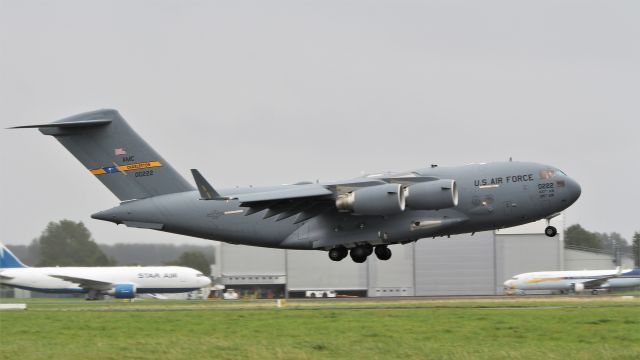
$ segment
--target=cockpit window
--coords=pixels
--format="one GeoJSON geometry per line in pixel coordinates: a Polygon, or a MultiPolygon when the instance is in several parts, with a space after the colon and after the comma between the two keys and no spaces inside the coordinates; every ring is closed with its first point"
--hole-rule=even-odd
{"type": "Polygon", "coordinates": [[[566,176],[566,172],[565,174],[564,172],[560,170],[556,170],[558,174],[565,176],[566,176]]]}
{"type": "Polygon", "coordinates": [[[545,170],[541,170],[540,173],[540,179],[549,179],[555,176],[556,175],[556,171],[551,169],[547,169],[545,170]]]}
{"type": "Polygon", "coordinates": [[[205,275],[201,273],[197,273],[196,276],[197,277],[204,277],[205,275]]]}

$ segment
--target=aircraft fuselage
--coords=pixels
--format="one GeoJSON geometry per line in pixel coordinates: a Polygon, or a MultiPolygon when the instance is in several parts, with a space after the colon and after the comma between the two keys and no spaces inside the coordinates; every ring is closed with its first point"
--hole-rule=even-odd
{"type": "MultiPolygon", "coordinates": [[[[458,204],[454,207],[437,210],[416,210],[408,208],[398,214],[386,216],[368,216],[339,212],[334,209],[297,224],[294,217],[279,220],[274,217],[264,218],[267,209],[246,216],[248,207],[243,207],[238,200],[202,201],[197,191],[181,192],[126,202],[119,206],[93,215],[94,218],[125,224],[129,226],[153,229],[202,238],[240,244],[287,249],[329,249],[336,246],[352,247],[360,243],[383,244],[405,243],[423,238],[497,229],[519,225],[550,217],[565,209],[576,201],[580,195],[580,187],[576,182],[554,167],[535,163],[517,162],[497,162],[499,163],[474,164],[456,167],[427,167],[409,173],[455,180],[458,187],[458,204]]],[[[273,188],[236,188],[220,191],[220,195],[269,191],[273,188]]],[[[368,178],[384,178],[394,174],[382,174],[368,178]]],[[[293,187],[301,185],[283,185],[293,187]]]]}

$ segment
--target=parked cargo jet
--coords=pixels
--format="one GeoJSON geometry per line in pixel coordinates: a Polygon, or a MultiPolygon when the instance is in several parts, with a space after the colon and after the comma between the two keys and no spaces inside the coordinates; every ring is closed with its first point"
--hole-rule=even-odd
{"type": "Polygon", "coordinates": [[[582,292],[589,289],[593,294],[611,289],[631,288],[640,286],[640,268],[623,270],[619,267],[615,270],[592,270],[570,271],[556,271],[534,272],[519,274],[508,280],[504,284],[505,291],[516,291],[520,293],[533,290],[555,290],[563,292],[582,292]]]}
{"type": "MultiPolygon", "coordinates": [[[[196,187],[192,186],[130,127],[117,111],[106,109],[80,114],[47,124],[22,126],[16,128],[38,128],[43,134],[53,136],[65,147],[121,201],[119,206],[93,214],[93,218],[133,227],[151,229],[232,243],[274,248],[327,250],[332,261],[340,261],[348,255],[356,262],[362,263],[374,252],[380,260],[392,257],[388,244],[407,243],[423,238],[498,229],[551,218],[574,203],[580,195],[581,190],[579,184],[555,167],[527,162],[503,162],[450,167],[431,166],[406,172],[374,174],[347,180],[316,183],[302,182],[290,185],[256,188],[215,189],[196,169],[191,170],[196,187]]],[[[556,236],[557,230],[549,225],[545,231],[548,236],[556,236]]]]}
{"type": "Polygon", "coordinates": [[[48,293],[82,293],[87,294],[87,300],[97,300],[109,295],[119,298],[133,299],[137,294],[176,293],[195,291],[212,283],[207,276],[196,270],[187,267],[167,266],[84,267],[27,267],[8,249],[0,243],[0,284],[8,286],[32,291],[48,293]]]}

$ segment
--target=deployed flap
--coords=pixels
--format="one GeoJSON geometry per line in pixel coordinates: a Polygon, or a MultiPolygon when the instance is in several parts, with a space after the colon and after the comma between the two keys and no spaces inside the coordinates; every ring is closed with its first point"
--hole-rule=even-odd
{"type": "Polygon", "coordinates": [[[98,289],[110,289],[113,284],[109,282],[95,280],[63,275],[55,275],[50,274],[49,276],[63,280],[78,284],[81,288],[98,289]]]}

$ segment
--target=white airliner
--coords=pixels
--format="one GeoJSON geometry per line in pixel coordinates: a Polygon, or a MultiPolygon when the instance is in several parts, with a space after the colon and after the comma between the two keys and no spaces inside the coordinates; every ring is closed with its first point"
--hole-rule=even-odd
{"type": "Polygon", "coordinates": [[[563,293],[568,292],[581,292],[589,289],[593,294],[597,294],[598,292],[616,288],[630,288],[640,286],[640,268],[623,270],[619,267],[615,270],[594,270],[572,271],[556,271],[534,272],[519,274],[504,282],[504,287],[506,292],[516,292],[522,294],[526,291],[537,290],[546,290],[559,291],[563,293]]]}
{"type": "Polygon", "coordinates": [[[9,250],[0,243],[0,284],[12,287],[33,291],[49,293],[87,293],[87,300],[96,300],[101,299],[108,295],[118,298],[130,299],[141,293],[176,293],[193,291],[210,285],[211,280],[200,272],[191,268],[174,266],[152,266],[100,267],[27,267],[9,250]]]}

